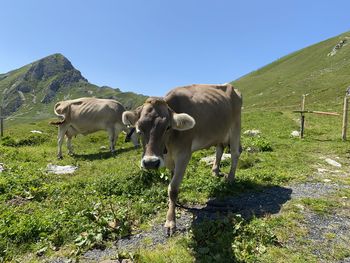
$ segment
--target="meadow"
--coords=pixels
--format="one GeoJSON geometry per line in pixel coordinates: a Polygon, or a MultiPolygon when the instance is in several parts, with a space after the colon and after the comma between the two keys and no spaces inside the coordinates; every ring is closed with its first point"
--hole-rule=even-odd
{"type": "MultiPolygon", "coordinates": [[[[249,217],[239,211],[214,211],[208,219],[203,215],[199,221],[193,213],[193,222],[187,229],[160,243],[150,239],[143,240],[144,246],[127,250],[120,248],[111,259],[130,259],[136,262],[321,262],[337,262],[350,256],[350,248],[339,241],[340,233],[329,229],[322,232],[324,243],[312,237],[313,230],[319,226],[309,223],[310,214],[319,219],[342,214],[345,227],[349,225],[350,195],[350,181],[349,177],[350,149],[349,142],[341,142],[341,118],[312,115],[307,116],[304,140],[290,136],[291,132],[299,129],[298,116],[290,111],[255,111],[243,113],[242,130],[257,129],[261,131],[259,138],[242,135],[243,152],[241,156],[235,182],[231,185],[222,178],[212,176],[210,168],[200,158],[214,154],[214,148],[194,153],[180,188],[179,203],[185,207],[203,207],[211,200],[226,200],[267,193],[273,189],[285,194],[283,201],[275,203],[267,198],[267,210],[257,212],[250,206],[240,211],[249,211],[249,217]],[[320,196],[292,195],[308,184],[335,187],[337,191],[329,191],[320,196]],[[336,168],[326,163],[325,157],[336,160],[343,165],[336,168]]],[[[149,230],[156,225],[163,225],[167,206],[167,186],[170,175],[166,169],[155,172],[142,171],[139,166],[142,150],[133,148],[132,143],[124,143],[124,134],[117,141],[117,153],[113,155],[103,146],[108,146],[107,133],[101,132],[73,139],[75,155],[69,157],[65,145],[63,161],[56,158],[56,144],[57,129],[46,120],[8,126],[0,143],[0,161],[4,169],[0,174],[0,262],[53,262],[58,258],[84,262],[84,253],[92,249],[107,249],[113,247],[116,242],[124,237],[149,230]],[[56,175],[47,171],[47,164],[72,165],[79,167],[74,174],[56,175]],[[31,133],[30,130],[41,130],[42,134],[31,133]]],[[[227,173],[231,164],[223,160],[222,170],[227,173]]],[[[177,208],[178,214],[191,213],[184,208],[177,208]]]]}

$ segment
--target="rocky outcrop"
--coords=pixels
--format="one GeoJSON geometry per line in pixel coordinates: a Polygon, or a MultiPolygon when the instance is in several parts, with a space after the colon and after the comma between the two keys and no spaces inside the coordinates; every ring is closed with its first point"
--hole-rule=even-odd
{"type": "Polygon", "coordinates": [[[81,75],[80,71],[77,70],[73,68],[72,70],[69,70],[61,74],[53,80],[45,90],[45,94],[41,102],[46,104],[51,102],[55,96],[58,91],[62,88],[67,88],[70,86],[79,82],[87,82],[87,80],[81,75]]]}
{"type": "Polygon", "coordinates": [[[55,54],[50,56],[49,56],[42,59],[36,62],[32,63],[31,67],[30,68],[27,72],[24,77],[25,80],[30,81],[35,81],[46,80],[58,74],[63,73],[67,71],[74,70],[74,68],[69,60],[62,55],[60,54],[55,54]]]}
{"type": "Polygon", "coordinates": [[[5,95],[4,99],[3,112],[4,116],[10,115],[10,114],[14,112],[23,104],[23,101],[17,92],[16,96],[12,96],[7,98],[5,95]]]}
{"type": "Polygon", "coordinates": [[[336,55],[336,54],[342,47],[346,46],[349,39],[349,37],[346,37],[339,42],[334,47],[331,52],[326,55],[328,56],[332,56],[336,55]]]}
{"type": "Polygon", "coordinates": [[[20,82],[15,86],[15,90],[23,93],[28,93],[32,91],[33,89],[34,88],[30,85],[31,84],[25,81],[22,82],[20,82]]]}

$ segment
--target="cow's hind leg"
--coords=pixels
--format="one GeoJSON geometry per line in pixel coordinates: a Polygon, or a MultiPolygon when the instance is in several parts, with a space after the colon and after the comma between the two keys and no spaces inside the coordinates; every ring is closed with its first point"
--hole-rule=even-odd
{"type": "Polygon", "coordinates": [[[175,164],[174,173],[173,177],[168,187],[169,205],[166,217],[165,227],[167,235],[170,236],[174,233],[176,229],[175,210],[176,203],[178,195],[179,187],[183,178],[187,165],[190,159],[191,155],[190,151],[176,155],[178,156],[175,160],[175,164]]]}
{"type": "Polygon", "coordinates": [[[109,137],[109,148],[112,153],[116,152],[115,151],[116,136],[116,132],[114,127],[110,127],[112,128],[108,128],[107,130],[109,137]]]}
{"type": "Polygon", "coordinates": [[[62,124],[60,126],[59,124],[58,131],[58,151],[57,156],[60,160],[61,159],[63,158],[62,153],[62,146],[65,135],[68,129],[68,127],[66,125],[62,124]]]}
{"type": "Polygon", "coordinates": [[[240,135],[240,122],[237,122],[231,129],[230,143],[231,161],[231,168],[229,173],[227,179],[229,182],[233,182],[235,178],[235,173],[238,162],[239,157],[241,152],[240,135]]]}
{"type": "Polygon", "coordinates": [[[66,135],[67,139],[66,144],[67,142],[68,153],[69,155],[73,155],[74,154],[73,150],[72,141],[72,136],[68,135],[66,135]]]}
{"type": "Polygon", "coordinates": [[[222,144],[220,144],[216,146],[216,155],[215,160],[213,164],[212,171],[214,175],[219,176],[220,176],[220,164],[221,160],[224,150],[224,145],[222,144]]]}

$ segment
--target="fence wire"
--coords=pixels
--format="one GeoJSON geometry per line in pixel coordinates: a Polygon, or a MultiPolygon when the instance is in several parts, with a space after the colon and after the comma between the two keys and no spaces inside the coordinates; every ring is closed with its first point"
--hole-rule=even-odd
{"type": "MultiPolygon", "coordinates": [[[[298,105],[281,106],[261,107],[252,107],[252,106],[247,108],[243,106],[242,111],[244,113],[254,112],[257,111],[262,110],[260,111],[275,110],[281,111],[286,110],[288,110],[292,108],[299,108],[300,106],[300,104],[296,104],[298,105]]],[[[0,118],[2,117],[3,120],[8,120],[8,121],[20,119],[21,120],[40,120],[43,118],[41,117],[37,117],[39,118],[33,117],[17,116],[0,116],[0,118]]],[[[47,116],[47,118],[55,118],[58,116],[54,115],[50,115],[52,116],[47,116]]]]}

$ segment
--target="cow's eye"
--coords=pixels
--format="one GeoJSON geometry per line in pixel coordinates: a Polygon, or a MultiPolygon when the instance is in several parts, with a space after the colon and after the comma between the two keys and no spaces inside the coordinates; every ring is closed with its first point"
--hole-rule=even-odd
{"type": "Polygon", "coordinates": [[[170,130],[171,126],[169,126],[171,125],[167,126],[166,131],[170,130]]]}

